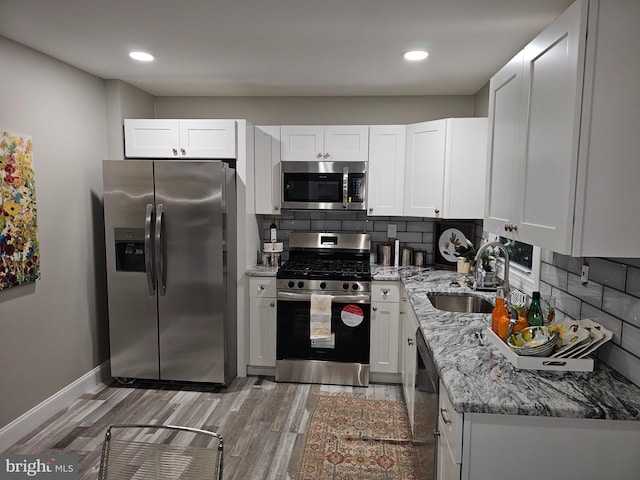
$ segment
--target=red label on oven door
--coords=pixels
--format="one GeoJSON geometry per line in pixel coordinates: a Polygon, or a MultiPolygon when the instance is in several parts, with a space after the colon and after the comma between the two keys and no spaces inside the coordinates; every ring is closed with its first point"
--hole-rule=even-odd
{"type": "Polygon", "coordinates": [[[361,324],[364,319],[364,312],[360,306],[353,304],[349,304],[344,307],[341,312],[341,318],[344,324],[350,327],[355,327],[361,324]]]}

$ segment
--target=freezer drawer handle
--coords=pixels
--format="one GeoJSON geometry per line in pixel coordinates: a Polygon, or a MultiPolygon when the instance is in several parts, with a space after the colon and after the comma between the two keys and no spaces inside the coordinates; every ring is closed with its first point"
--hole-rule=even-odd
{"type": "Polygon", "coordinates": [[[166,277],[164,257],[164,248],[165,250],[163,234],[164,210],[163,204],[157,204],[157,210],[155,228],[155,256],[158,287],[158,291],[159,295],[164,296],[166,291],[166,277]]]}
{"type": "Polygon", "coordinates": [[[154,271],[152,257],[152,250],[151,246],[152,242],[151,237],[151,233],[153,218],[153,204],[147,204],[146,209],[144,239],[145,265],[149,295],[154,297],[156,288],[154,271]]]}

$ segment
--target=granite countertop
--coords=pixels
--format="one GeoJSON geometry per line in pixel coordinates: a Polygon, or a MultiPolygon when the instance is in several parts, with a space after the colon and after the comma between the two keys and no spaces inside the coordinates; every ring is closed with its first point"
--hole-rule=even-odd
{"type": "MultiPolygon", "coordinates": [[[[486,339],[482,340],[477,337],[490,327],[490,314],[474,314],[446,312],[434,308],[426,296],[426,292],[471,292],[470,287],[449,287],[456,276],[455,272],[407,267],[392,268],[376,266],[372,271],[374,280],[401,280],[420,323],[425,338],[433,354],[434,361],[456,411],[482,413],[640,421],[640,388],[598,360],[594,362],[594,372],[555,372],[517,369],[486,339]]],[[[494,294],[475,292],[491,300],[494,294]]]]}
{"type": "Polygon", "coordinates": [[[252,277],[276,277],[277,272],[277,268],[273,267],[266,267],[263,265],[254,265],[254,266],[247,268],[246,272],[245,272],[247,276],[252,277]]]}

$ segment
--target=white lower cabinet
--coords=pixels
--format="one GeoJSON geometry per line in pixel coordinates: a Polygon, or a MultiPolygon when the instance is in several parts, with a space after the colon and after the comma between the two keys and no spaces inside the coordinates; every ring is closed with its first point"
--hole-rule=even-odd
{"type": "Polygon", "coordinates": [[[409,420],[412,432],[414,431],[415,392],[417,351],[416,340],[416,333],[419,323],[416,315],[414,311],[403,287],[401,290],[401,319],[400,356],[402,360],[401,373],[403,392],[408,413],[409,420]]]}
{"type": "Polygon", "coordinates": [[[442,382],[440,382],[439,391],[438,426],[439,437],[437,447],[437,480],[460,480],[462,443],[462,433],[463,417],[454,410],[450,402],[447,391],[442,382]]]}
{"type": "Polygon", "coordinates": [[[373,282],[372,287],[371,320],[370,345],[370,372],[375,373],[388,373],[395,374],[399,373],[398,362],[398,341],[400,325],[399,286],[397,282],[373,282]]]}
{"type": "Polygon", "coordinates": [[[250,310],[249,315],[249,366],[275,367],[276,357],[276,317],[277,309],[275,285],[277,280],[273,277],[250,277],[249,282],[250,310]]]}
{"type": "Polygon", "coordinates": [[[594,419],[472,413],[459,414],[452,408],[445,386],[440,382],[438,462],[437,469],[437,480],[511,480],[515,478],[522,480],[538,480],[542,478],[594,480],[608,479],[625,480],[637,480],[640,469],[640,457],[637,453],[640,443],[640,422],[594,419]]]}

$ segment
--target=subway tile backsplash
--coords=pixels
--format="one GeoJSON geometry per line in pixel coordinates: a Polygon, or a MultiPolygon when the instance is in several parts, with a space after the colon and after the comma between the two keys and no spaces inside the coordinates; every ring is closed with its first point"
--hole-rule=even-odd
{"type": "MultiPolygon", "coordinates": [[[[293,231],[327,231],[334,232],[367,233],[371,235],[372,251],[376,252],[376,244],[388,241],[388,225],[396,225],[396,237],[402,245],[427,252],[426,264],[433,264],[433,248],[435,219],[412,217],[370,217],[364,212],[296,210],[284,210],[281,216],[275,217],[275,222],[278,229],[278,240],[284,242],[283,260],[288,260],[288,236],[293,231]]],[[[269,227],[273,217],[258,214],[262,228],[261,233],[263,241],[269,238],[269,227]]],[[[476,220],[476,246],[480,240],[482,232],[482,221],[476,220]]]]}
{"type": "Polygon", "coordinates": [[[613,339],[598,350],[597,355],[601,360],[638,385],[640,385],[640,259],[578,258],[566,256],[543,250],[542,254],[541,277],[540,289],[543,295],[555,297],[557,314],[575,319],[592,319],[613,332],[613,339]],[[583,264],[589,264],[589,281],[585,284],[581,283],[580,272],[583,264]]]}

